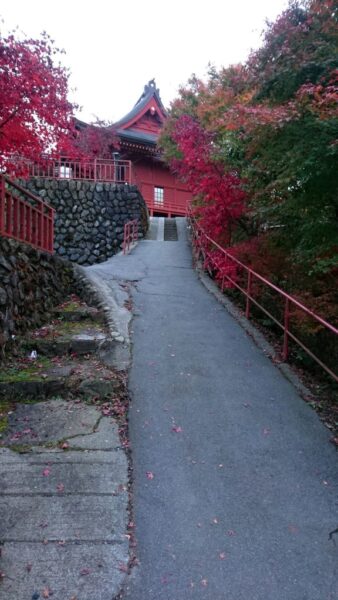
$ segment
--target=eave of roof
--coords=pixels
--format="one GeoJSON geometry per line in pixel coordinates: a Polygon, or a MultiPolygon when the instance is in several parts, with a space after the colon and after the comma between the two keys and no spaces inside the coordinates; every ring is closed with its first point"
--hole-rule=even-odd
{"type": "Polygon", "coordinates": [[[120,139],[126,139],[132,141],[132,140],[154,146],[157,144],[158,136],[155,134],[151,134],[143,132],[139,130],[135,130],[127,129],[129,130],[118,129],[116,133],[120,139]]]}

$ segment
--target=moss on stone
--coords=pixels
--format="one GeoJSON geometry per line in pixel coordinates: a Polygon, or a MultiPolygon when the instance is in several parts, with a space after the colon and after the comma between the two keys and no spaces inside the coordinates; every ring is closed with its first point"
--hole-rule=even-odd
{"type": "Polygon", "coordinates": [[[0,383],[12,383],[26,381],[43,381],[44,379],[42,375],[46,369],[54,367],[52,362],[50,358],[44,356],[37,359],[39,360],[26,365],[19,364],[8,367],[2,370],[0,374],[0,383]]]}

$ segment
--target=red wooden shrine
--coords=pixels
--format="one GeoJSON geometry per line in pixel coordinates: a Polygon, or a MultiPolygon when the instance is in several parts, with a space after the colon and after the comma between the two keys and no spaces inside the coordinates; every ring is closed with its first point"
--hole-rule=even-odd
{"type": "Polygon", "coordinates": [[[132,110],[123,118],[113,125],[120,142],[120,158],[132,160],[134,178],[147,204],[151,215],[158,214],[173,216],[186,215],[187,206],[191,199],[191,194],[188,188],[168,168],[163,161],[157,143],[160,132],[167,115],[154,80],[144,86],[144,91],[132,110]]]}
{"type": "MultiPolygon", "coordinates": [[[[131,173],[131,182],[136,184],[144,198],[149,209],[150,215],[185,216],[192,196],[187,186],[178,179],[169,169],[164,162],[157,145],[160,132],[167,115],[154,80],[150,80],[145,86],[142,94],[131,111],[125,116],[111,126],[112,134],[119,139],[119,149],[115,153],[112,146],[112,157],[116,161],[131,161],[132,168],[131,173]]],[[[77,121],[77,128],[81,130],[87,126],[84,122],[77,121]]],[[[124,180],[130,181],[129,177],[124,180]]]]}

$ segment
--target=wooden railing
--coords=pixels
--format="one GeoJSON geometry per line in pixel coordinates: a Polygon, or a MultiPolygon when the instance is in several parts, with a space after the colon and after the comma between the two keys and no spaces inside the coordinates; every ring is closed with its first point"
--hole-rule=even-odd
{"type": "Polygon", "coordinates": [[[262,312],[276,325],[283,331],[283,338],[282,359],[287,360],[289,353],[289,341],[291,340],[327,372],[334,380],[338,383],[338,371],[334,371],[326,364],[295,335],[292,325],[298,325],[301,319],[309,318],[320,328],[331,336],[338,336],[338,329],[296,299],[237,259],[206,234],[202,228],[190,213],[189,220],[192,230],[192,239],[197,258],[203,256],[204,266],[211,269],[220,283],[222,291],[227,288],[238,289],[246,298],[245,307],[245,315],[249,320],[252,306],[256,307],[262,312]],[[273,293],[281,308],[282,319],[279,319],[259,301],[257,290],[258,286],[273,293]]]}
{"type": "Polygon", "coordinates": [[[123,184],[131,184],[133,180],[131,160],[123,160],[95,159],[91,160],[77,159],[63,158],[58,159],[44,158],[36,162],[27,164],[30,177],[38,177],[55,179],[78,180],[84,180],[98,182],[109,182],[123,184]]]}
{"type": "Polygon", "coordinates": [[[124,228],[123,255],[124,253],[124,255],[128,253],[132,244],[136,242],[138,239],[138,221],[136,220],[132,220],[125,223],[124,228]]]}
{"type": "Polygon", "coordinates": [[[54,224],[54,209],[37,197],[6,176],[1,176],[0,205],[0,235],[11,238],[26,243],[50,253],[53,253],[54,224]]]}
{"type": "Polygon", "coordinates": [[[147,205],[151,217],[154,213],[165,215],[169,217],[176,216],[186,216],[188,203],[191,200],[185,197],[188,195],[187,189],[176,187],[172,185],[164,184],[163,189],[163,199],[155,199],[154,191],[155,187],[154,184],[142,180],[138,181],[136,178],[136,183],[147,205]]]}

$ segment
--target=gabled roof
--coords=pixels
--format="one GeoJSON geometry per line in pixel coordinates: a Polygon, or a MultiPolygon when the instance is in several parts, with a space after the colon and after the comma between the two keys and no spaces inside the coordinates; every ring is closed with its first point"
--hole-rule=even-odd
{"type": "Polygon", "coordinates": [[[114,124],[114,128],[121,131],[129,128],[135,126],[136,122],[138,121],[150,110],[153,115],[156,115],[161,123],[165,121],[167,114],[160,97],[159,91],[156,87],[155,80],[153,79],[148,82],[145,86],[142,94],[131,111],[121,119],[114,124]]]}
{"type": "MultiPolygon", "coordinates": [[[[161,100],[154,78],[147,83],[142,94],[131,111],[121,119],[112,125],[103,128],[118,136],[125,147],[143,149],[147,152],[157,153],[156,145],[162,127],[167,117],[167,113],[161,100]]],[[[76,128],[80,131],[88,127],[88,124],[75,118],[76,128]]]]}

